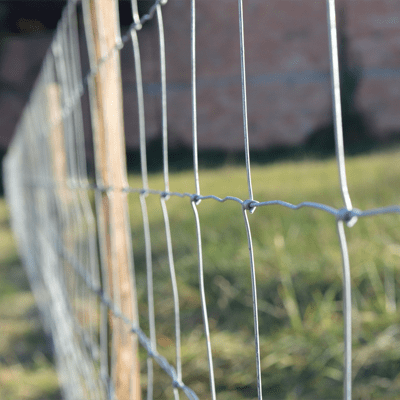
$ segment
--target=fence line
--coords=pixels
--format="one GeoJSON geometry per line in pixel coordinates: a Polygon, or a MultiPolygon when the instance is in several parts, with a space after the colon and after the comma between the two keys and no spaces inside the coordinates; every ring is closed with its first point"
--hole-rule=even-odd
{"type": "Polygon", "coordinates": [[[232,196],[201,195],[198,163],[196,85],[196,2],[191,0],[191,55],[193,162],[195,193],[170,192],[168,162],[167,79],[162,7],[168,2],[156,0],[147,13],[139,18],[137,0],[132,0],[132,24],[125,36],[120,34],[116,2],[82,1],[84,24],[90,61],[90,72],[83,78],[80,56],[78,10],[80,0],[69,0],[33,91],[5,160],[4,177],[7,198],[11,208],[13,230],[18,240],[19,250],[45,321],[54,339],[56,355],[64,396],[68,399],[137,399],[141,397],[136,339],[147,354],[147,399],[153,399],[153,360],[169,377],[175,400],[179,399],[180,390],[189,400],[201,397],[182,381],[181,337],[179,299],[167,202],[170,197],[188,198],[194,214],[198,253],[199,287],[209,370],[210,394],[213,400],[217,398],[205,291],[201,225],[197,207],[201,201],[238,202],[242,210],[248,243],[252,293],[255,352],[258,399],[263,398],[260,356],[256,275],[249,215],[259,207],[278,205],[295,210],[307,207],[327,212],[335,217],[343,267],[344,357],[344,400],[352,398],[351,358],[351,288],[349,259],[344,225],[353,226],[359,218],[381,214],[400,213],[399,205],[361,211],[352,207],[346,177],[340,99],[340,88],[335,8],[335,0],[326,0],[327,7],[336,152],[340,185],[344,206],[340,209],[314,202],[289,203],[281,200],[256,201],[253,197],[250,164],[244,36],[243,1],[238,0],[241,74],[245,160],[249,197],[245,200],[232,196]],[[163,168],[164,190],[151,189],[148,182],[145,116],[141,61],[137,31],[153,18],[157,21],[160,53],[163,168]],[[164,224],[174,308],[175,366],[157,352],[151,236],[146,198],[150,195],[159,196],[164,224]],[[136,78],[142,183],[142,187],[128,187],[124,152],[119,53],[128,43],[132,43],[136,78]],[[138,193],[143,222],[149,321],[149,338],[140,327],[134,263],[127,197],[128,193],[138,193]],[[88,90],[90,98],[93,136],[95,141],[96,181],[91,183],[87,173],[83,115],[81,100],[88,90]],[[94,193],[95,213],[90,193],[94,193]],[[118,129],[120,134],[119,141],[115,142],[118,129]],[[104,8],[109,3],[113,11],[104,8]],[[114,31],[106,33],[112,24],[114,31]]]}

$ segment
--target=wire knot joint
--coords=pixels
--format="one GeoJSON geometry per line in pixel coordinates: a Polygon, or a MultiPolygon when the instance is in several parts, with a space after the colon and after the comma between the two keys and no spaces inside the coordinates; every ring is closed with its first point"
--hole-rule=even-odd
{"type": "Polygon", "coordinates": [[[170,194],[167,192],[165,191],[160,194],[161,198],[162,198],[166,201],[167,200],[170,198],[170,194]]]}
{"type": "Polygon", "coordinates": [[[196,194],[195,194],[190,197],[192,202],[196,205],[196,206],[200,204],[201,200],[201,199],[200,195],[196,194]]]}
{"type": "Polygon", "coordinates": [[[141,189],[139,193],[140,193],[141,196],[146,197],[148,196],[148,190],[143,188],[144,189],[141,189]]]}
{"type": "Polygon", "coordinates": [[[178,381],[176,377],[174,377],[172,383],[173,388],[180,388],[182,387],[182,383],[178,381]]]}
{"type": "Polygon", "coordinates": [[[343,208],[341,209],[340,209],[337,215],[337,219],[340,220],[344,221],[347,225],[349,227],[353,227],[357,221],[358,220],[357,213],[358,210],[353,209],[351,210],[345,209],[347,208],[343,208]]]}
{"type": "Polygon", "coordinates": [[[243,202],[242,206],[244,210],[247,210],[251,213],[249,214],[253,214],[256,208],[256,202],[254,200],[248,199],[243,202]]]}

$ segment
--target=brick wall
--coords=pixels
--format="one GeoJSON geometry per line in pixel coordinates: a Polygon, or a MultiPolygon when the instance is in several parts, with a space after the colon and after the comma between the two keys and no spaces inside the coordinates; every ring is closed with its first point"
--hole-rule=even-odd
{"type": "MultiPolygon", "coordinates": [[[[328,43],[325,0],[244,0],[245,35],[250,145],[254,148],[265,148],[272,145],[301,143],[314,131],[331,120],[331,102],[328,43]]],[[[198,131],[200,148],[220,148],[237,150],[243,148],[243,129],[240,72],[238,14],[236,0],[197,0],[197,31],[198,131]]],[[[340,0],[337,5],[338,13],[348,40],[349,60],[363,71],[355,96],[357,108],[367,117],[373,134],[382,138],[400,129],[400,2],[388,0],[340,0]]],[[[171,144],[191,144],[190,36],[190,2],[186,0],[170,0],[163,8],[166,42],[168,93],[168,122],[171,144]]],[[[161,132],[160,123],[161,111],[157,23],[152,21],[139,32],[145,88],[147,134],[149,138],[156,138],[161,132]]],[[[31,79],[38,58],[44,54],[49,38],[43,36],[39,38],[13,39],[3,45],[0,57],[0,80],[8,85],[18,86],[26,79],[31,79]],[[18,63],[12,62],[13,57],[18,57],[18,63]]],[[[124,106],[128,148],[138,146],[136,96],[132,49],[129,42],[121,52],[124,84],[124,106]]],[[[7,91],[0,92],[1,145],[7,144],[19,113],[26,98],[17,91],[7,91]]]]}
{"type": "MultiPolygon", "coordinates": [[[[313,131],[328,123],[331,117],[331,101],[326,6],[325,1],[271,0],[253,0],[244,2],[250,145],[254,148],[267,147],[272,145],[301,143],[313,131]]],[[[338,19],[348,42],[348,57],[351,64],[363,72],[355,95],[357,109],[367,117],[373,135],[383,137],[400,130],[399,96],[400,90],[400,2],[380,0],[342,0],[337,3],[338,19]]],[[[197,53],[199,146],[203,148],[213,147],[239,149],[243,147],[243,126],[241,104],[239,40],[237,2],[232,0],[197,1],[197,53]]],[[[171,142],[191,143],[190,78],[190,18],[189,1],[171,0],[164,9],[166,42],[169,108],[168,113],[171,142]]],[[[157,26],[153,24],[151,28],[139,33],[146,86],[147,122],[149,136],[160,135],[159,79],[157,26]]],[[[126,86],[126,109],[135,109],[134,78],[131,71],[132,57],[126,48],[123,66],[126,86]]],[[[137,146],[135,120],[130,117],[127,141],[130,146],[137,146]]]]}

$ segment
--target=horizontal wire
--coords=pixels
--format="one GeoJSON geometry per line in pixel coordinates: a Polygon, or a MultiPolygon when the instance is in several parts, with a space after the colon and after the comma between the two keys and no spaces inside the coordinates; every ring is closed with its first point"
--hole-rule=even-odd
{"type": "Polygon", "coordinates": [[[143,195],[156,195],[167,198],[171,197],[190,198],[191,201],[196,201],[212,199],[222,203],[229,201],[234,201],[242,205],[243,208],[250,210],[260,207],[275,205],[279,205],[290,209],[297,210],[303,208],[311,208],[321,210],[326,212],[345,222],[349,222],[355,218],[359,218],[377,215],[386,214],[400,213],[400,205],[394,205],[368,209],[363,211],[356,208],[349,210],[345,208],[340,209],[320,203],[307,201],[296,204],[281,200],[272,200],[259,202],[255,200],[243,200],[234,196],[227,196],[222,198],[214,195],[199,195],[186,192],[168,192],[161,190],[138,188],[126,187],[122,188],[106,187],[97,186],[93,184],[70,184],[62,182],[58,182],[53,181],[49,183],[30,181],[25,184],[33,188],[56,188],[60,186],[66,186],[72,190],[80,190],[109,192],[120,191],[128,193],[135,193],[143,195]]]}

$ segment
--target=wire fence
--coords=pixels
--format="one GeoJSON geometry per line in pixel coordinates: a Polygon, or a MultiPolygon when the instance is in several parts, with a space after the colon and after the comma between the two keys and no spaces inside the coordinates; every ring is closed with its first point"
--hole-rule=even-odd
{"type": "Polygon", "coordinates": [[[238,0],[243,118],[244,145],[248,190],[247,199],[229,196],[202,195],[200,188],[197,136],[196,75],[196,3],[191,0],[191,73],[194,193],[172,192],[169,185],[167,102],[167,79],[163,25],[163,7],[167,1],[156,0],[147,13],[140,17],[136,0],[131,0],[133,23],[123,36],[120,32],[116,2],[69,0],[33,91],[5,160],[4,176],[7,198],[11,209],[13,229],[18,239],[19,249],[47,327],[52,334],[63,393],[66,399],[141,399],[139,362],[140,352],[145,350],[147,361],[147,399],[153,399],[153,371],[155,362],[169,377],[175,400],[183,393],[188,399],[217,398],[205,290],[201,224],[197,206],[204,201],[235,202],[241,207],[248,243],[251,278],[256,372],[258,399],[263,399],[260,357],[260,343],[257,290],[252,238],[249,217],[257,208],[277,205],[295,210],[306,206],[335,216],[343,264],[344,360],[344,400],[352,399],[352,320],[350,266],[344,225],[353,226],[358,218],[400,212],[399,206],[360,210],[353,208],[347,187],[341,114],[338,49],[334,0],[327,0],[328,24],[337,161],[344,208],[337,209],[327,205],[306,201],[295,205],[281,200],[256,201],[253,195],[247,110],[243,2],[238,0]],[[171,197],[187,198],[191,203],[197,236],[199,289],[208,363],[210,394],[197,393],[182,381],[181,318],[170,225],[167,204],[171,197]],[[138,32],[151,19],[157,20],[160,50],[163,169],[164,190],[150,189],[147,168],[145,110],[138,32]],[[147,201],[149,196],[159,197],[164,222],[167,256],[172,287],[175,361],[169,361],[157,351],[151,238],[147,201]],[[126,169],[119,52],[128,45],[133,47],[136,80],[142,185],[138,187],[129,187],[126,169]],[[139,194],[143,223],[147,290],[148,320],[148,336],[140,325],[128,201],[127,196],[133,193],[139,194]],[[89,94],[95,158],[96,177],[94,182],[88,175],[85,136],[85,117],[81,99],[89,94]],[[82,73],[79,20],[82,12],[90,69],[86,75],[82,73]]]}

